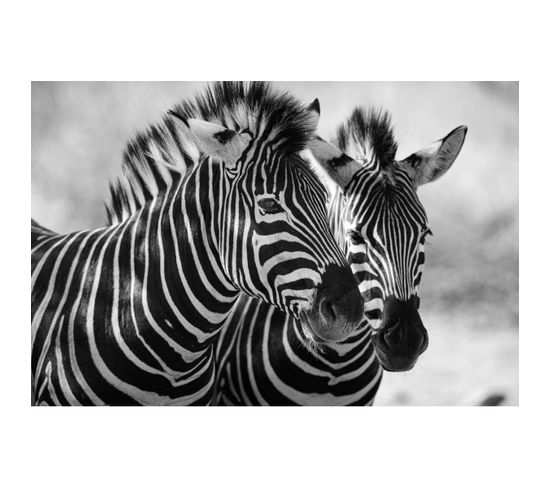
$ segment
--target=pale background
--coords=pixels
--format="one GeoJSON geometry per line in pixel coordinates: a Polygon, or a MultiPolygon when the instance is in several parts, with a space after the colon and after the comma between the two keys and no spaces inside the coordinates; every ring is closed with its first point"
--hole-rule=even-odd
{"type": "MultiPolygon", "coordinates": [[[[405,374],[386,374],[376,404],[451,405],[474,403],[488,393],[499,392],[506,395],[505,404],[518,404],[518,83],[430,83],[288,82],[276,84],[306,101],[318,97],[321,102],[320,134],[329,138],[338,123],[347,116],[355,105],[383,106],[392,113],[401,157],[445,135],[456,126],[464,124],[469,127],[466,143],[453,168],[439,181],[419,190],[435,235],[427,251],[427,264],[421,287],[422,303],[421,314],[430,335],[430,345],[413,370],[405,374]]],[[[201,82],[193,83],[58,83],[36,82],[32,84],[32,216],[45,226],[63,232],[102,225],[105,221],[103,202],[106,197],[109,179],[117,174],[125,142],[138,130],[159,119],[162,113],[181,98],[191,95],[205,85],[201,82]]]]}

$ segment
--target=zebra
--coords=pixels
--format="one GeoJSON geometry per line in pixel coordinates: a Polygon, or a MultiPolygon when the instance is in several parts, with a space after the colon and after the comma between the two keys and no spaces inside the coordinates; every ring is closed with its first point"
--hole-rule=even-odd
{"type": "Polygon", "coordinates": [[[363,323],[351,336],[341,342],[311,347],[298,321],[263,302],[243,295],[228,319],[229,323],[220,336],[216,352],[219,363],[215,404],[226,405],[372,405],[384,371],[409,371],[428,346],[428,336],[418,311],[420,303],[418,291],[424,265],[424,244],[431,232],[425,211],[416,192],[417,188],[442,176],[454,162],[462,147],[467,131],[465,126],[458,127],[442,139],[400,161],[395,160],[397,148],[389,112],[358,107],[338,129],[335,144],[332,148],[320,139],[310,145],[310,158],[324,162],[326,181],[331,190],[328,205],[330,224],[340,247],[344,250],[365,303],[363,323]]]}
{"type": "Polygon", "coordinates": [[[157,123],[131,140],[123,156],[122,175],[111,183],[107,226],[59,235],[31,221],[32,307],[32,372],[33,404],[43,405],[182,405],[207,404],[212,401],[216,368],[214,350],[215,340],[241,293],[256,297],[301,320],[306,332],[319,340],[340,340],[352,333],[362,319],[363,300],[353,281],[351,269],[330,231],[326,207],[327,188],[299,154],[313,139],[319,117],[318,100],[309,106],[263,82],[213,83],[201,94],[174,107],[157,123]]]}

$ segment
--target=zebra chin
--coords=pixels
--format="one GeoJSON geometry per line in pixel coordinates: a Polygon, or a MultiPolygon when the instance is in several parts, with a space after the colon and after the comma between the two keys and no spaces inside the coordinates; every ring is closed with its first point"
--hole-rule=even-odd
{"type": "Polygon", "coordinates": [[[421,354],[427,349],[429,341],[427,332],[418,313],[418,299],[415,295],[406,301],[399,300],[392,295],[384,300],[382,319],[379,327],[373,329],[373,341],[376,354],[382,366],[386,371],[395,372],[409,371],[413,368],[421,354]]]}
{"type": "Polygon", "coordinates": [[[350,269],[346,267],[342,267],[335,265],[328,265],[309,308],[301,310],[298,315],[304,334],[314,343],[319,344],[337,342],[344,340],[359,326],[363,317],[363,299],[358,289],[350,269]]]}

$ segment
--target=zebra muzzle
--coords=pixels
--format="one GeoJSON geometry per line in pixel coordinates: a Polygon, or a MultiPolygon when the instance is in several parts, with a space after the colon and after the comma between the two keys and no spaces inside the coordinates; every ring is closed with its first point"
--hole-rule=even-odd
{"type": "Polygon", "coordinates": [[[407,371],[413,368],[419,356],[428,348],[428,335],[417,309],[418,300],[415,296],[406,301],[401,301],[391,295],[385,301],[382,322],[373,337],[376,354],[382,365],[387,371],[407,371]]]}
{"type": "Polygon", "coordinates": [[[356,328],[361,322],[363,314],[363,301],[351,272],[348,268],[330,265],[327,269],[318,288],[316,296],[311,308],[307,314],[307,325],[311,330],[315,342],[336,342],[346,339],[356,328]]]}

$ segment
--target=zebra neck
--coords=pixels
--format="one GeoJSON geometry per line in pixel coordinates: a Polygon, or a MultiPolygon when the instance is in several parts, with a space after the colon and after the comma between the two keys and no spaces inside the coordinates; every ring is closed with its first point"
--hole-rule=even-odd
{"type": "Polygon", "coordinates": [[[132,224],[135,246],[132,254],[135,269],[141,271],[138,276],[141,280],[139,289],[133,289],[134,295],[139,295],[146,303],[145,315],[149,315],[148,321],[168,323],[175,330],[182,326],[201,343],[217,333],[237,299],[238,292],[225,273],[218,253],[217,208],[217,198],[212,198],[212,193],[223,193],[219,179],[213,178],[208,164],[204,163],[195,168],[164,194],[160,194],[141,210],[140,214],[132,224]]]}

